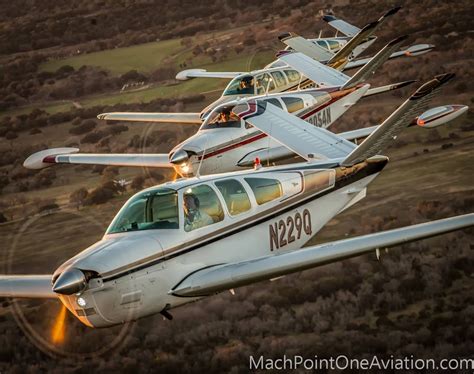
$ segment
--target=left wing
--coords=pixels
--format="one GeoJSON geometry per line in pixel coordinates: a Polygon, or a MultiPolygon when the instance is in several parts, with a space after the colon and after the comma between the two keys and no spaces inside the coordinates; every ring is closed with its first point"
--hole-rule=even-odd
{"type": "Polygon", "coordinates": [[[235,77],[244,73],[245,72],[209,72],[204,69],[188,69],[182,71],[177,74],[175,78],[178,80],[188,80],[192,78],[214,78],[231,79],[235,77]]]}
{"type": "Polygon", "coordinates": [[[52,275],[0,275],[0,297],[13,297],[36,298],[53,298],[57,299],[57,295],[52,290],[52,275]]]}
{"type": "Polygon", "coordinates": [[[322,128],[314,126],[303,120],[282,110],[274,105],[268,103],[263,100],[250,100],[234,107],[233,113],[255,127],[262,131],[306,160],[334,158],[346,157],[356,147],[352,143],[322,128]]]}
{"type": "Polygon", "coordinates": [[[176,123],[183,124],[201,124],[202,122],[200,117],[200,113],[158,113],[136,112],[111,112],[109,113],[104,113],[97,115],[98,119],[109,121],[119,121],[142,122],[176,123]]]}
{"type": "Polygon", "coordinates": [[[82,164],[99,165],[122,166],[145,167],[175,167],[169,161],[168,154],[88,154],[86,153],[80,154],[78,148],[54,148],[37,152],[29,156],[24,162],[23,167],[30,169],[42,169],[57,164],[82,164]]]}
{"type": "Polygon", "coordinates": [[[308,247],[298,250],[288,251],[241,262],[212,266],[192,273],[175,286],[169,293],[176,296],[189,297],[204,296],[230,289],[308,269],[368,253],[381,248],[386,248],[474,226],[474,213],[454,217],[356,237],[308,247]]]}

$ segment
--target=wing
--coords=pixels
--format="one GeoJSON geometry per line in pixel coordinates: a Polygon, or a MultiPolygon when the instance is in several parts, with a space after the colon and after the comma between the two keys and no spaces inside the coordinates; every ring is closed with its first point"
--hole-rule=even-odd
{"type": "Polygon", "coordinates": [[[99,165],[122,166],[161,167],[174,167],[169,161],[167,154],[79,154],[79,148],[55,148],[41,151],[33,154],[25,160],[23,166],[29,169],[42,169],[57,164],[84,164],[99,165]]]}
{"type": "Polygon", "coordinates": [[[52,275],[0,275],[0,297],[13,297],[36,298],[57,298],[57,295],[52,290],[52,275]]]}
{"type": "Polygon", "coordinates": [[[334,55],[331,52],[319,45],[294,33],[286,33],[279,36],[279,40],[294,50],[302,53],[318,61],[327,61],[334,55]]]}
{"type": "Polygon", "coordinates": [[[135,112],[112,112],[110,113],[103,113],[98,115],[97,118],[102,120],[111,121],[148,122],[174,123],[187,124],[201,124],[202,122],[200,117],[200,113],[157,113],[135,112]]]}
{"type": "MultiPolygon", "coordinates": [[[[434,45],[428,44],[418,44],[420,45],[415,45],[408,48],[404,50],[395,52],[390,55],[387,59],[392,59],[406,56],[409,57],[417,56],[426,53],[430,51],[434,48],[434,45]]],[[[343,70],[347,70],[365,65],[369,62],[372,57],[368,57],[370,58],[366,58],[350,61],[345,65],[343,70]]]]}
{"type": "Polygon", "coordinates": [[[294,152],[307,160],[345,157],[353,150],[355,146],[349,142],[328,131],[310,124],[303,120],[286,112],[279,108],[262,100],[249,100],[249,101],[235,106],[232,112],[285,146],[294,152]]]}
{"type": "MultiPolygon", "coordinates": [[[[352,37],[359,33],[362,30],[357,27],[352,25],[347,22],[332,15],[323,15],[323,20],[340,32],[347,36],[352,37]]],[[[396,14],[402,7],[394,7],[388,11],[376,21],[376,28],[378,28],[386,19],[392,15],[396,14]]]]}
{"type": "Polygon", "coordinates": [[[188,80],[192,78],[214,78],[231,79],[235,77],[244,73],[245,72],[209,72],[204,69],[187,69],[189,70],[184,70],[178,73],[175,78],[178,80],[188,80]]]}
{"type": "Polygon", "coordinates": [[[339,19],[333,15],[326,15],[321,18],[327,23],[338,31],[349,37],[352,37],[356,35],[361,29],[341,19],[339,19]]]}
{"type": "Polygon", "coordinates": [[[203,296],[233,288],[238,287],[308,269],[368,253],[379,248],[386,248],[470,227],[474,225],[474,213],[464,215],[406,227],[381,232],[304,248],[299,250],[289,251],[243,262],[212,266],[192,273],[172,289],[169,293],[178,296],[184,296],[188,297],[203,296]]]}
{"type": "Polygon", "coordinates": [[[280,51],[277,55],[277,59],[281,60],[303,74],[308,78],[319,85],[330,86],[341,86],[349,80],[348,76],[332,68],[312,59],[304,54],[299,52],[287,51],[280,51]]]}
{"type": "Polygon", "coordinates": [[[422,86],[407,100],[396,110],[359,146],[351,152],[351,154],[341,163],[346,166],[352,165],[378,154],[392,141],[393,141],[402,130],[410,125],[414,118],[419,116],[425,110],[427,105],[430,100],[439,90],[441,86],[453,78],[455,74],[443,74],[436,77],[422,86]]]}

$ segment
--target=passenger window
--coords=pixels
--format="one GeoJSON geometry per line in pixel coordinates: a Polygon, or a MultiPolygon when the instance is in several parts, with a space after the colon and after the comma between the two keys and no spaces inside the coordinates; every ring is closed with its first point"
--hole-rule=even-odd
{"type": "Polygon", "coordinates": [[[286,70],[284,71],[286,74],[289,82],[292,83],[298,82],[301,78],[301,77],[300,73],[294,70],[286,70]]]}
{"type": "Polygon", "coordinates": [[[224,198],[227,207],[230,215],[237,215],[247,211],[251,209],[251,204],[248,196],[244,188],[240,182],[234,179],[229,179],[231,180],[219,181],[215,183],[220,192],[224,198]]]}
{"type": "Polygon", "coordinates": [[[280,183],[278,180],[265,178],[244,178],[251,188],[255,196],[256,200],[259,205],[269,202],[278,198],[282,196],[282,188],[280,183]]]}
{"type": "Polygon", "coordinates": [[[277,87],[282,87],[287,85],[286,80],[282,72],[276,71],[277,72],[272,72],[271,74],[273,78],[273,80],[277,87]]]}
{"type": "Polygon", "coordinates": [[[224,219],[224,215],[222,207],[217,195],[212,188],[206,185],[202,185],[190,188],[183,193],[184,228],[187,232],[219,222],[224,219]]]}
{"type": "Polygon", "coordinates": [[[283,109],[281,104],[278,99],[273,98],[271,99],[266,99],[265,101],[274,105],[280,108],[281,109],[283,109]]]}
{"type": "Polygon", "coordinates": [[[275,85],[272,78],[271,78],[269,74],[264,74],[256,77],[256,83],[257,95],[261,95],[268,91],[271,91],[275,89],[275,85]]]}
{"type": "Polygon", "coordinates": [[[291,113],[300,110],[304,108],[304,104],[302,99],[298,98],[290,97],[283,97],[282,99],[286,106],[289,113],[291,113]]]}

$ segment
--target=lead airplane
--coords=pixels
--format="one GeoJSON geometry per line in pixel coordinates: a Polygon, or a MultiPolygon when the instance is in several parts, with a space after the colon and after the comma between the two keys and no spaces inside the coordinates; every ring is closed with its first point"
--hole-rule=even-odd
{"type": "MultiPolygon", "coordinates": [[[[58,148],[41,151],[30,156],[23,165],[28,168],[39,169],[60,163],[113,165],[118,166],[137,166],[172,167],[179,175],[188,177],[193,175],[232,171],[251,166],[256,158],[268,163],[280,162],[293,158],[295,154],[241,119],[231,115],[232,109],[241,100],[235,100],[217,106],[207,115],[198,132],[177,146],[168,154],[81,154],[77,148],[58,148]]],[[[366,64],[351,77],[311,59],[299,52],[283,52],[279,54],[279,59],[303,72],[314,81],[324,82],[323,87],[304,90],[273,94],[264,93],[258,97],[302,118],[316,126],[327,128],[362,98],[399,88],[413,82],[409,81],[375,88],[363,83],[390,55],[407,37],[400,37],[389,43],[366,64]]],[[[109,118],[136,118],[134,113],[103,114],[109,118]]],[[[137,114],[141,119],[145,114],[137,114]]]]}
{"type": "MultiPolygon", "coordinates": [[[[334,216],[364,198],[367,187],[383,169],[389,160],[382,152],[404,128],[410,125],[411,119],[420,115],[429,99],[453,76],[446,74],[437,77],[420,88],[358,146],[328,131],[313,126],[260,99],[243,102],[232,109],[234,114],[277,139],[305,159],[302,163],[246,171],[179,180],[147,189],[133,196],[117,214],[101,240],[64,263],[51,275],[5,275],[0,277],[0,297],[57,298],[81,322],[90,327],[108,327],[157,313],[171,319],[171,309],[223,291],[349,258],[385,248],[473,226],[474,213],[362,236],[301,248],[313,236],[334,216]],[[325,155],[325,160],[315,161],[315,154],[325,155]]],[[[443,122],[444,112],[431,111],[430,121],[443,122]]]]}

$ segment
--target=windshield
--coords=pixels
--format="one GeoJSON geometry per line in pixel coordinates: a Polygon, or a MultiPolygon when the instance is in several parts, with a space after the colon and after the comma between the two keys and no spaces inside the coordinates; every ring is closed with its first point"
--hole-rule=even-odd
{"type": "Polygon", "coordinates": [[[246,75],[244,76],[238,76],[232,80],[224,91],[222,96],[237,95],[254,95],[255,88],[254,85],[254,77],[251,75],[246,75]]]}
{"type": "Polygon", "coordinates": [[[106,234],[132,231],[154,229],[179,229],[178,210],[178,196],[176,191],[168,188],[159,188],[154,190],[144,192],[136,195],[127,202],[112,222],[106,234]]]}
{"type": "Polygon", "coordinates": [[[228,128],[241,128],[241,119],[232,112],[234,105],[229,105],[231,106],[226,106],[215,109],[209,116],[203,124],[201,128],[203,130],[207,129],[228,128]]]}

